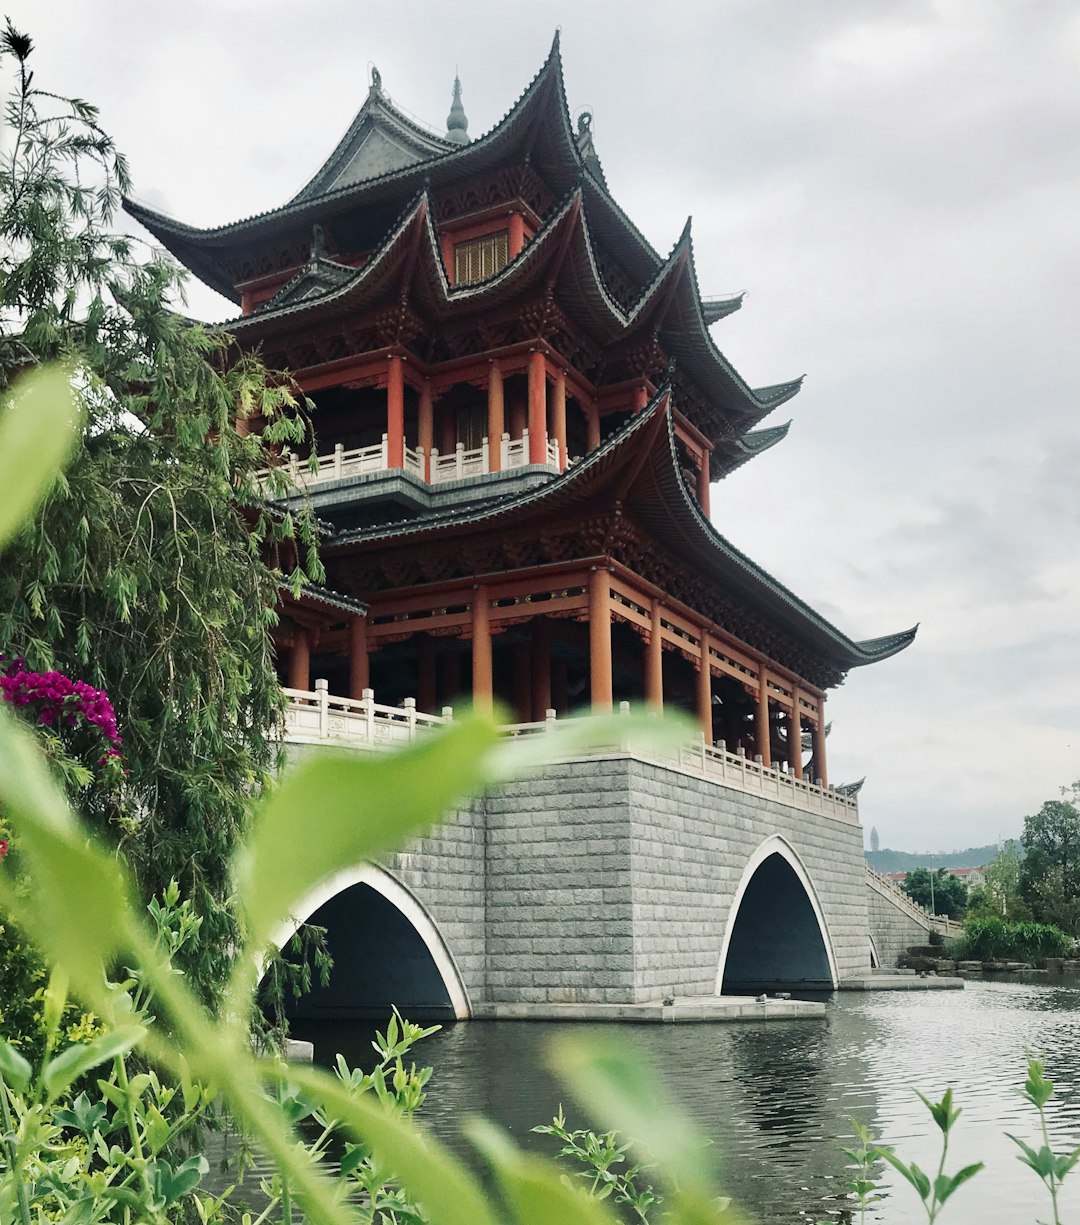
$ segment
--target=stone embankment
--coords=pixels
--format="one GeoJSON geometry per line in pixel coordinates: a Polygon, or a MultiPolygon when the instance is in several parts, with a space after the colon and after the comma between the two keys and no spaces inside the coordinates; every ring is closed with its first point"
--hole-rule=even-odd
{"type": "Polygon", "coordinates": [[[911,946],[899,960],[899,966],[911,972],[951,975],[965,975],[991,973],[1008,974],[1022,974],[1026,977],[1072,974],[1080,975],[1080,959],[1047,958],[1037,966],[1028,962],[1002,959],[980,960],[955,960],[941,957],[941,947],[931,946],[911,946]]]}

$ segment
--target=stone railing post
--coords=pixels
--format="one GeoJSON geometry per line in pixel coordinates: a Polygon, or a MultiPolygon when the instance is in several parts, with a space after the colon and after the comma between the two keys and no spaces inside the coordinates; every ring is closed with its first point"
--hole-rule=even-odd
{"type": "Polygon", "coordinates": [[[319,734],[320,738],[327,738],[329,733],[328,720],[328,681],[324,679],[316,679],[314,683],[318,706],[319,734]]]}
{"type": "Polygon", "coordinates": [[[339,443],[334,446],[334,458],[333,471],[336,478],[342,477],[343,459],[343,453],[344,449],[343,444],[339,443]]]}
{"type": "Polygon", "coordinates": [[[508,432],[503,432],[499,442],[500,454],[500,465],[501,469],[505,469],[509,463],[509,448],[510,438],[508,432]]]}
{"type": "Polygon", "coordinates": [[[373,744],[375,740],[375,728],[374,691],[370,688],[363,688],[362,693],[362,713],[364,720],[364,733],[366,741],[373,744]]]}
{"type": "Polygon", "coordinates": [[[410,740],[415,739],[416,733],[416,700],[412,697],[406,697],[403,701],[403,706],[405,711],[408,730],[410,740]]]}

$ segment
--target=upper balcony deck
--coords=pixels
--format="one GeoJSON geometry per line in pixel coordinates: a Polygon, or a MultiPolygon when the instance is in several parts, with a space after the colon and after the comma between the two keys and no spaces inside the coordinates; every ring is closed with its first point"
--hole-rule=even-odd
{"type": "MultiPolygon", "coordinates": [[[[372,690],[366,689],[359,700],[329,694],[326,681],[316,681],[314,691],[285,688],[284,737],[287,743],[373,750],[399,747],[453,720],[453,709],[445,706],[438,715],[419,712],[414,699],[408,698],[398,707],[377,704],[372,690]]],[[[781,768],[765,767],[760,758],[750,759],[742,752],[730,753],[722,741],[709,746],[701,736],[672,755],[633,737],[593,749],[586,755],[593,757],[623,754],[710,780],[743,793],[760,796],[802,811],[854,824],[859,822],[857,799],[834,787],[820,787],[781,768]]],[[[550,709],[544,721],[505,725],[502,730],[509,737],[545,735],[557,725],[556,712],[550,709]]],[[[630,704],[622,701],[619,712],[629,714],[630,704]]]]}

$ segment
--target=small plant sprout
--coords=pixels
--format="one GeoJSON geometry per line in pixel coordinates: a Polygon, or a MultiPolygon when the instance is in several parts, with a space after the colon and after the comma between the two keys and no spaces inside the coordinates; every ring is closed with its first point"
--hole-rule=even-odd
{"type": "Polygon", "coordinates": [[[886,1157],[887,1150],[873,1139],[867,1127],[852,1119],[852,1127],[857,1143],[854,1147],[843,1149],[843,1154],[851,1164],[847,1167],[855,1173],[846,1181],[845,1186],[858,1205],[860,1225],[866,1221],[866,1209],[883,1198],[878,1193],[873,1168],[878,1162],[886,1157]]]}
{"type": "Polygon", "coordinates": [[[1080,1159],[1080,1147],[1057,1155],[1051,1149],[1045,1109],[1054,1092],[1052,1083],[1043,1074],[1045,1064],[1032,1058],[1028,1063],[1027,1078],[1020,1094],[1038,1111],[1043,1144],[1037,1150],[1018,1137],[1007,1133],[1020,1150],[1017,1158],[1037,1174],[1049,1192],[1053,1211],[1053,1225],[1062,1225],[1059,1212],[1058,1193],[1061,1184],[1080,1159]]]}
{"type": "Polygon", "coordinates": [[[921,1093],[917,1094],[942,1133],[942,1149],[937,1174],[932,1178],[914,1162],[906,1164],[888,1148],[879,1148],[878,1153],[913,1186],[921,1199],[930,1225],[936,1221],[947,1201],[957,1189],[983,1168],[982,1161],[964,1167],[955,1174],[947,1175],[944,1170],[951,1131],[962,1111],[960,1107],[954,1107],[952,1089],[946,1090],[940,1102],[933,1102],[921,1093]]]}

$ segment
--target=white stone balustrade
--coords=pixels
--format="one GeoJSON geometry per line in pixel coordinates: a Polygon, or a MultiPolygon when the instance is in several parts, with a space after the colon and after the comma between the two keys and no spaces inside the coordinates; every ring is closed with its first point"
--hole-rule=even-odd
{"type": "MultiPolygon", "coordinates": [[[[284,470],[290,484],[297,489],[311,489],[321,484],[355,476],[389,471],[388,437],[384,434],[380,443],[367,447],[346,449],[339,443],[331,452],[317,457],[315,466],[293,454],[285,453],[275,471],[284,470]]],[[[436,448],[431,449],[429,468],[425,474],[425,452],[423,447],[404,447],[404,470],[433,484],[485,474],[491,471],[491,455],[486,436],[479,448],[467,449],[460,442],[452,452],[442,453],[436,448]]],[[[505,471],[529,464],[529,433],[525,428],[521,438],[511,440],[508,433],[503,434],[499,448],[500,468],[505,471]]],[[[559,442],[548,438],[546,445],[545,466],[559,470],[559,442]]],[[[264,481],[270,476],[270,469],[262,469],[257,477],[264,481]]]]}
{"type": "MultiPolygon", "coordinates": [[[[365,689],[360,700],[329,695],[326,680],[316,680],[314,692],[285,688],[284,738],[287,742],[301,744],[331,744],[373,750],[409,742],[425,731],[452,721],[453,708],[444,706],[439,716],[417,711],[414,698],[408,698],[398,707],[377,704],[372,689],[365,689]]],[[[858,824],[857,800],[832,787],[824,788],[779,769],[764,766],[759,759],[749,760],[743,752],[731,753],[723,745],[709,746],[702,737],[673,754],[659,753],[648,744],[623,742],[593,748],[587,756],[630,752],[634,757],[715,781],[744,793],[759,795],[800,810],[858,824]]],[[[557,725],[556,711],[549,709],[544,720],[504,726],[502,730],[509,737],[544,735],[557,725]]],[[[622,702],[619,711],[629,713],[629,703],[622,702]]]]}

